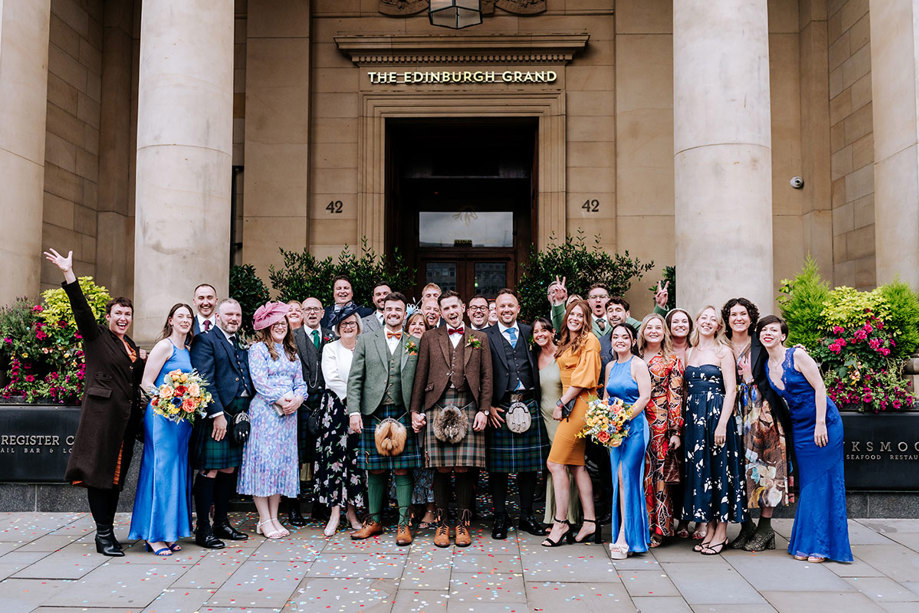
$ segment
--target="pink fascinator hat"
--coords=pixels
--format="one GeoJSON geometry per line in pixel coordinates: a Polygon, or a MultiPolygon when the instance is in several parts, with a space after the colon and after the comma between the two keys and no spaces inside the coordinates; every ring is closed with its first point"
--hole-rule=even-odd
{"type": "Polygon", "coordinates": [[[253,318],[253,328],[256,330],[261,330],[269,327],[283,320],[287,314],[290,308],[287,304],[280,302],[269,302],[255,310],[253,318]]]}

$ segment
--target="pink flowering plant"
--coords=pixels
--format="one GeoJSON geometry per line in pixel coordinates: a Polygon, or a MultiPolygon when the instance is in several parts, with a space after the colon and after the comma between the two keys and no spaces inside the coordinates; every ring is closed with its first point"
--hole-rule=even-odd
{"type": "Polygon", "coordinates": [[[857,407],[864,412],[898,411],[912,408],[915,401],[914,392],[903,374],[904,362],[919,345],[919,298],[906,283],[896,281],[867,292],[844,286],[831,289],[818,275],[815,262],[809,260],[800,275],[791,281],[783,281],[779,304],[789,327],[788,345],[802,344],[821,366],[829,397],[839,406],[857,407]]]}
{"type": "MultiPolygon", "coordinates": [[[[0,362],[3,372],[3,382],[0,388],[0,397],[7,400],[22,398],[28,403],[47,402],[58,404],[79,404],[82,396],[85,365],[82,348],[82,338],[76,327],[68,299],[61,288],[43,292],[41,305],[20,298],[12,305],[0,309],[0,362]]],[[[104,307],[110,298],[105,288],[94,284],[91,277],[80,277],[79,282],[99,323],[104,323],[104,307]]]]}

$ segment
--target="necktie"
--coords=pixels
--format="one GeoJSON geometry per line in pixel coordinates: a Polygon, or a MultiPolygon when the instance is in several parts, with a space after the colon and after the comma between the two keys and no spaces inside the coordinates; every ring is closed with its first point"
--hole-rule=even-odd
{"type": "Polygon", "coordinates": [[[509,328],[505,331],[508,336],[511,346],[515,348],[517,341],[517,332],[515,328],[509,328]]]}
{"type": "Polygon", "coordinates": [[[448,327],[448,334],[450,335],[457,334],[461,334],[461,336],[464,332],[464,327],[454,328],[452,328],[448,327]]]}
{"type": "Polygon", "coordinates": [[[235,350],[239,350],[239,343],[238,338],[236,335],[232,335],[229,339],[231,343],[235,350]]]}
{"type": "Polygon", "coordinates": [[[318,330],[312,330],[311,334],[314,346],[318,349],[320,346],[320,336],[318,330]]]}
{"type": "Polygon", "coordinates": [[[601,318],[597,320],[597,324],[600,331],[604,331],[606,326],[606,322],[605,319],[601,318]]]}
{"type": "Polygon", "coordinates": [[[208,332],[211,326],[211,323],[209,319],[205,319],[203,322],[204,332],[208,332]]]}
{"type": "Polygon", "coordinates": [[[401,341],[402,331],[392,332],[391,331],[387,329],[386,332],[386,338],[389,339],[393,338],[400,339],[401,341]]]}

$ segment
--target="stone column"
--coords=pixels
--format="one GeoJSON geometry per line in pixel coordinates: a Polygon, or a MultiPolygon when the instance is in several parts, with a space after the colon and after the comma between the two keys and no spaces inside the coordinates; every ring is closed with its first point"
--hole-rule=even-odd
{"type": "Polygon", "coordinates": [[[170,307],[177,302],[191,303],[194,286],[205,281],[216,287],[219,298],[227,296],[230,243],[230,208],[231,194],[234,10],[233,0],[145,0],[142,6],[138,100],[135,225],[135,339],[145,343],[151,341],[160,330],[170,307]]]}
{"type": "Polygon", "coordinates": [[[917,104],[919,89],[919,0],[871,0],[869,10],[874,149],[876,282],[881,285],[898,277],[919,291],[919,145],[919,110],[917,104]]]}
{"type": "Polygon", "coordinates": [[[681,0],[673,4],[674,78],[674,159],[677,304],[693,311],[707,304],[721,305],[730,297],[743,296],[756,303],[764,315],[774,309],[770,98],[769,77],[767,0],[681,0]]]}
{"type": "MultiPolygon", "coordinates": [[[[0,236],[0,259],[4,271],[0,283],[0,305],[8,304],[20,296],[36,297],[40,287],[47,93],[50,16],[50,0],[0,0],[0,107],[2,114],[0,121],[0,184],[4,192],[0,199],[0,218],[2,225],[0,236]]],[[[68,245],[52,245],[57,249],[66,250],[68,245]]]]}

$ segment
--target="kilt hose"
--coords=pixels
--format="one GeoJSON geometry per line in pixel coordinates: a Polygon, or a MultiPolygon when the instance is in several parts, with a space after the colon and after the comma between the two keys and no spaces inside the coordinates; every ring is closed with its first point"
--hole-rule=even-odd
{"type": "Polygon", "coordinates": [[[411,414],[402,405],[381,405],[370,415],[362,415],[363,425],[360,441],[360,449],[358,459],[358,467],[364,470],[385,470],[422,468],[423,460],[416,436],[411,427],[411,414]],[[378,424],[388,418],[392,418],[405,426],[407,434],[405,447],[401,454],[394,456],[382,456],[377,452],[375,438],[375,430],[378,424]]]}
{"type": "MultiPolygon", "coordinates": [[[[199,417],[194,424],[193,436],[194,438],[192,467],[196,470],[214,470],[241,466],[243,446],[236,443],[232,437],[232,425],[228,425],[227,433],[221,441],[214,440],[212,436],[213,419],[199,417]]],[[[224,415],[230,424],[238,413],[247,410],[251,398],[237,398],[229,405],[225,407],[224,415]]]]}
{"type": "Polygon", "coordinates": [[[485,468],[485,432],[475,432],[472,428],[477,410],[471,392],[459,392],[454,388],[448,388],[439,402],[426,412],[426,425],[424,431],[424,455],[426,468],[464,467],[477,468],[485,468]],[[441,442],[434,436],[433,425],[443,406],[454,405],[463,411],[468,420],[468,429],[466,435],[459,443],[453,444],[441,442]]]}
{"type": "MultiPolygon", "coordinates": [[[[531,426],[526,432],[515,434],[509,430],[506,423],[502,423],[500,428],[496,429],[490,425],[485,429],[486,457],[486,465],[488,472],[504,473],[539,472],[545,469],[550,445],[539,407],[535,399],[525,401],[531,417],[531,426]]],[[[506,411],[510,407],[510,402],[502,402],[498,407],[506,411]]]]}
{"type": "Polygon", "coordinates": [[[308,430],[308,420],[311,412],[320,408],[323,395],[322,392],[315,392],[309,394],[302,407],[297,412],[297,430],[298,452],[298,460],[300,464],[311,464],[316,459],[318,444],[318,437],[311,435],[308,430]]]}

